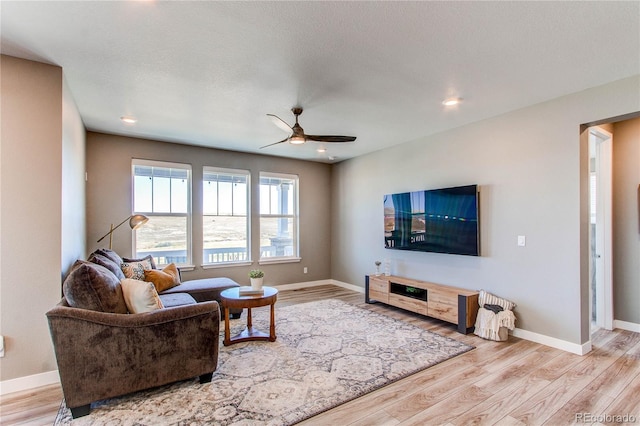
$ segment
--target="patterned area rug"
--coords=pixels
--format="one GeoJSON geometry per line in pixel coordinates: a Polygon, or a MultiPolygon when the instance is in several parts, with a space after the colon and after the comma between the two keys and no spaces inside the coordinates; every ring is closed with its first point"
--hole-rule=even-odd
{"type": "MultiPolygon", "coordinates": [[[[219,365],[211,383],[200,384],[194,379],[94,403],[90,415],[73,420],[72,425],[165,425],[170,424],[193,425],[287,425],[294,424],[400,379],[472,349],[473,347],[419,328],[407,323],[336,300],[323,300],[308,303],[276,308],[276,342],[245,342],[225,347],[220,343],[219,365]]],[[[253,309],[253,326],[268,331],[268,308],[253,309]]],[[[55,425],[72,423],[71,413],[62,402],[55,425]]],[[[240,320],[232,320],[232,335],[241,331],[246,323],[246,311],[240,320]]]]}

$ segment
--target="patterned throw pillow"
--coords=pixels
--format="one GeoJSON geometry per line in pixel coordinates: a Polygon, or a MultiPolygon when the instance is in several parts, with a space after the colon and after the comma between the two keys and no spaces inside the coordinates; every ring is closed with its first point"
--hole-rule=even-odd
{"type": "Polygon", "coordinates": [[[129,278],[137,280],[144,281],[145,275],[145,270],[149,270],[153,268],[151,264],[148,260],[141,260],[143,261],[131,262],[126,262],[122,263],[121,268],[126,278],[129,278]]]}
{"type": "Polygon", "coordinates": [[[122,291],[124,296],[125,302],[130,313],[134,314],[148,312],[164,308],[162,302],[157,293],[153,284],[148,282],[125,278],[121,282],[122,291]]]}

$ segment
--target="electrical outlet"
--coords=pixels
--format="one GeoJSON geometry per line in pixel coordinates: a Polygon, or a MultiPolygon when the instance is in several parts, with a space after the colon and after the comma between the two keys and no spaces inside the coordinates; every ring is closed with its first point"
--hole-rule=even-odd
{"type": "Polygon", "coordinates": [[[526,246],[526,236],[520,235],[517,238],[517,242],[518,246],[522,247],[526,246]]]}
{"type": "Polygon", "coordinates": [[[4,357],[5,356],[4,343],[5,341],[4,336],[0,336],[0,357],[4,357]]]}
{"type": "Polygon", "coordinates": [[[306,267],[303,268],[303,273],[306,274],[308,273],[308,268],[306,267]]]}

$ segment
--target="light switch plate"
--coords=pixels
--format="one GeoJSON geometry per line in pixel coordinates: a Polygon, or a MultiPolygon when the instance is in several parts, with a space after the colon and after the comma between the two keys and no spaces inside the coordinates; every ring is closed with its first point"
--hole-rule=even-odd
{"type": "Polygon", "coordinates": [[[4,343],[4,336],[0,336],[0,357],[4,357],[5,356],[4,343]]]}

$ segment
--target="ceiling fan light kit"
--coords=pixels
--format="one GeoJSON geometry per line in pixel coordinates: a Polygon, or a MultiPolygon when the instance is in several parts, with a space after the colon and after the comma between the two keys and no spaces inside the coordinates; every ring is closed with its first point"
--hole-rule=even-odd
{"type": "Polygon", "coordinates": [[[277,116],[273,114],[267,114],[267,116],[271,117],[276,125],[289,133],[289,136],[281,141],[260,147],[260,149],[286,142],[296,145],[300,145],[308,141],[335,143],[353,142],[357,138],[353,136],[329,135],[306,135],[303,129],[298,122],[298,117],[304,110],[300,107],[295,107],[291,109],[295,117],[295,123],[293,127],[277,116]]]}
{"type": "Polygon", "coordinates": [[[296,145],[304,144],[306,141],[306,139],[302,136],[298,136],[294,135],[289,138],[289,143],[296,145]]]}

